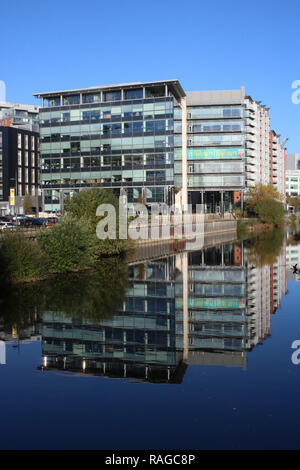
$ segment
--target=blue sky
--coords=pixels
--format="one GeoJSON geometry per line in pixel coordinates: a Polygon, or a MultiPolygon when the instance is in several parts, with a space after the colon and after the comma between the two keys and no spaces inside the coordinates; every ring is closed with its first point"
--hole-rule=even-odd
{"type": "Polygon", "coordinates": [[[287,146],[289,152],[300,152],[300,106],[292,103],[292,82],[300,79],[300,0],[255,0],[247,2],[232,0],[197,1],[155,0],[148,2],[133,0],[111,2],[99,0],[86,0],[82,2],[67,0],[33,0],[23,1],[17,0],[1,4],[0,79],[6,82],[6,99],[13,102],[39,103],[31,94],[38,92],[134,81],[143,81],[178,78],[186,91],[196,90],[231,89],[246,86],[246,93],[271,108],[271,125],[283,138],[290,137],[287,146]]]}

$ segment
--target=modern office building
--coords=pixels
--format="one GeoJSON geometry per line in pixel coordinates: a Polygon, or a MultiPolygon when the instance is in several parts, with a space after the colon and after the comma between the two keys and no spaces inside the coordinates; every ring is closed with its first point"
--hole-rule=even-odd
{"type": "MultiPolygon", "coordinates": [[[[269,109],[245,94],[244,86],[239,90],[187,92],[187,186],[189,202],[194,205],[203,203],[205,212],[232,212],[235,207],[243,208],[243,202],[248,188],[260,182],[264,184],[274,184],[280,193],[284,194],[284,150],[276,133],[272,131],[273,138],[270,143],[270,126],[269,109]]],[[[178,107],[175,111],[175,185],[181,188],[183,171],[181,150],[182,140],[181,111],[178,107]]]]}
{"type": "Polygon", "coordinates": [[[24,213],[23,205],[25,194],[31,194],[33,210],[37,212],[41,209],[41,199],[39,196],[39,155],[38,151],[39,133],[19,127],[14,127],[10,125],[0,126],[0,214],[4,215],[8,213],[24,213]]]}
{"type": "Polygon", "coordinates": [[[85,89],[35,94],[43,100],[40,112],[40,150],[41,186],[44,197],[44,210],[50,211],[61,209],[66,195],[84,188],[95,186],[111,188],[118,194],[127,195],[128,203],[143,201],[147,204],[158,202],[172,203],[174,199],[174,138],[173,123],[175,102],[181,102],[185,94],[177,80],[93,87],[85,89]]]}
{"type": "Polygon", "coordinates": [[[285,190],[287,195],[294,197],[300,195],[300,154],[294,153],[296,154],[288,154],[286,158],[286,171],[285,175],[286,185],[285,190]]]}
{"type": "Polygon", "coordinates": [[[270,130],[269,109],[245,94],[244,86],[237,90],[184,92],[177,79],[156,82],[132,83],[35,94],[41,100],[40,117],[41,186],[44,198],[44,210],[51,211],[62,209],[66,196],[87,187],[98,186],[114,189],[117,194],[127,195],[129,204],[137,201],[151,204],[156,202],[179,203],[203,204],[206,212],[231,212],[237,207],[243,208],[244,198],[249,188],[257,183],[274,184],[278,190],[284,194],[284,151],[279,135],[270,130]]]}

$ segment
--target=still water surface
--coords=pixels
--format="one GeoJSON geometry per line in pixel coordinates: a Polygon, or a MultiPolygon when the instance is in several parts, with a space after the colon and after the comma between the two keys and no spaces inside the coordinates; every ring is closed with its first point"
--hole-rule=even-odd
{"type": "Polygon", "coordinates": [[[24,286],[2,293],[0,320],[0,392],[1,414],[0,449],[190,449],[299,448],[300,391],[300,366],[292,363],[292,342],[300,338],[300,278],[290,267],[298,261],[300,250],[296,236],[273,235],[261,235],[259,240],[227,243],[189,253],[182,251],[168,256],[128,265],[116,260],[103,261],[97,272],[58,278],[36,286],[24,286]]]}

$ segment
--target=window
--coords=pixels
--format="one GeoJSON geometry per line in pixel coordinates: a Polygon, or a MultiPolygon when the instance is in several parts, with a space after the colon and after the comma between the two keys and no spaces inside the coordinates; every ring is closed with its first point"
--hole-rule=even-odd
{"type": "Polygon", "coordinates": [[[63,104],[66,105],[70,105],[79,104],[80,102],[80,95],[72,95],[68,96],[63,96],[63,104]]]}
{"type": "Polygon", "coordinates": [[[84,103],[88,103],[99,102],[100,100],[100,93],[95,93],[97,94],[91,93],[87,93],[89,94],[83,94],[82,97],[82,102],[84,103]]]}
{"type": "Polygon", "coordinates": [[[104,101],[116,101],[121,100],[121,91],[115,91],[113,92],[105,92],[104,95],[104,101]]]}
{"type": "Polygon", "coordinates": [[[124,91],[125,99],[136,99],[143,98],[143,89],[141,88],[139,89],[126,90],[124,91]]]}

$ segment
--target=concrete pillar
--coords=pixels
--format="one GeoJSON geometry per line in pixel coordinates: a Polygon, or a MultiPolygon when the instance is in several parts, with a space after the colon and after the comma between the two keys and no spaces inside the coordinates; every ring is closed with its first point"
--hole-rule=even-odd
{"type": "Polygon", "coordinates": [[[222,216],[224,216],[224,191],[221,191],[221,208],[220,206],[222,216]]]}
{"type": "Polygon", "coordinates": [[[63,95],[60,95],[60,106],[63,106],[63,95]]]}
{"type": "Polygon", "coordinates": [[[187,196],[187,114],[186,97],[182,97],[184,98],[181,98],[181,104],[180,102],[182,113],[182,205],[187,205],[188,201],[187,196]]]}
{"type": "Polygon", "coordinates": [[[60,207],[60,211],[63,211],[64,209],[64,194],[62,189],[60,189],[59,192],[59,197],[60,207]]]}
{"type": "Polygon", "coordinates": [[[167,98],[168,94],[168,87],[169,86],[165,85],[165,95],[167,98]]]}

